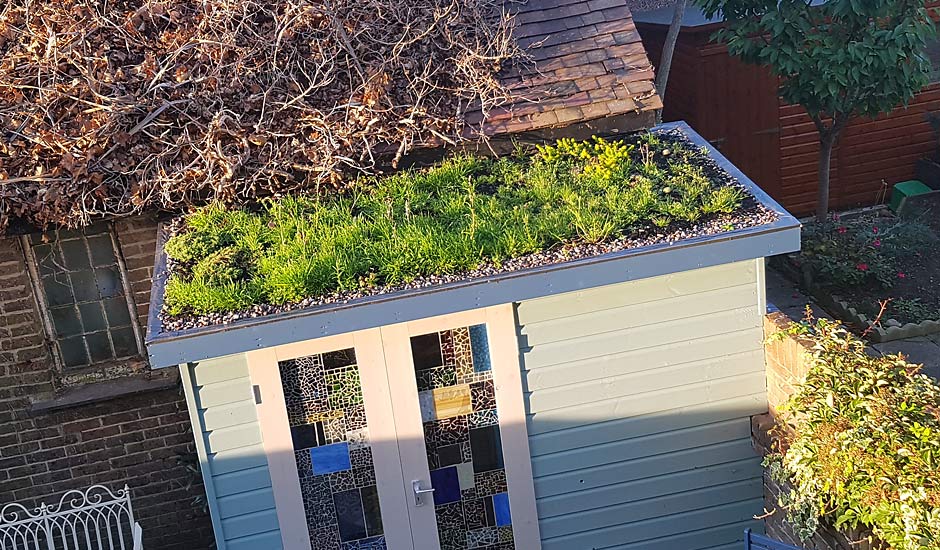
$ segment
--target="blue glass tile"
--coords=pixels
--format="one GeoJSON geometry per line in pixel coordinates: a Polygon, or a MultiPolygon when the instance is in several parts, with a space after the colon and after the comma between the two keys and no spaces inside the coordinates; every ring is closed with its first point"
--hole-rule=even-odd
{"type": "Polygon", "coordinates": [[[310,451],[311,460],[314,474],[319,475],[323,474],[343,471],[351,469],[348,445],[347,441],[330,445],[312,448],[310,451]]]}
{"type": "Polygon", "coordinates": [[[366,526],[361,497],[358,489],[354,489],[348,491],[338,492],[333,494],[333,498],[340,535],[341,541],[350,541],[365,538],[367,534],[366,526]]]}
{"type": "Polygon", "coordinates": [[[499,493],[492,496],[496,522],[496,526],[506,526],[511,524],[511,519],[508,493],[499,493]]]}
{"type": "Polygon", "coordinates": [[[469,329],[474,370],[476,372],[485,372],[491,370],[491,365],[486,326],[481,324],[469,327],[469,329]]]}
{"type": "Polygon", "coordinates": [[[461,497],[457,469],[455,466],[441,469],[430,471],[432,487],[436,490],[433,492],[435,505],[441,505],[459,501],[461,497]]]}

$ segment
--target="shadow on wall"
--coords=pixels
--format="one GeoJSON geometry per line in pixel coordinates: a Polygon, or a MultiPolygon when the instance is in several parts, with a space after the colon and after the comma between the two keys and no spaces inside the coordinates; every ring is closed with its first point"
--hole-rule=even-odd
{"type": "MultiPolygon", "coordinates": [[[[654,550],[739,549],[745,527],[763,533],[763,522],[752,519],[764,509],[760,460],[751,443],[749,416],[767,410],[763,393],[712,400],[724,392],[722,378],[688,385],[677,379],[676,386],[646,393],[642,373],[632,381],[636,390],[625,398],[610,401],[601,396],[593,403],[570,410],[550,409],[529,416],[527,423],[542,544],[544,550],[564,550],[609,548],[654,550]]],[[[281,542],[266,456],[259,451],[260,433],[257,442],[210,455],[209,465],[217,500],[216,527],[231,549],[278,548],[281,542]]],[[[336,506],[356,509],[339,529],[356,536],[374,534],[367,510],[373,498],[374,473],[360,468],[362,453],[355,449],[338,455],[318,449],[295,452],[284,449],[286,459],[300,464],[302,492],[310,504],[305,511],[309,522],[319,524],[336,522],[336,506]],[[314,475],[318,465],[323,474],[314,475]]],[[[445,521],[451,532],[475,525],[486,525],[485,507],[464,503],[462,517],[445,521]]],[[[434,459],[441,468],[431,472],[439,494],[452,495],[447,483],[465,484],[442,473],[463,457],[438,457],[434,459]]],[[[505,491],[505,482],[483,471],[472,476],[482,498],[505,491]]],[[[415,439],[371,441],[378,455],[426,443],[415,439]]],[[[440,434],[453,440],[466,436],[468,429],[465,425],[440,434]]],[[[545,395],[526,391],[527,405],[545,395]]],[[[213,440],[223,429],[205,436],[213,440]]],[[[320,539],[324,534],[311,532],[311,538],[320,539]]],[[[410,494],[410,478],[403,489],[410,494]]],[[[558,392],[557,398],[564,400],[566,392],[558,392]]]]}

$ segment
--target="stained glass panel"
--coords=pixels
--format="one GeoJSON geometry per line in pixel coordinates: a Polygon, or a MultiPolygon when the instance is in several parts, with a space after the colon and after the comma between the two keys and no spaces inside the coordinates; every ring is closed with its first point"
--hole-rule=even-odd
{"type": "Polygon", "coordinates": [[[386,546],[364,406],[360,374],[353,348],[280,362],[279,367],[312,550],[386,550],[386,546]]]}
{"type": "Polygon", "coordinates": [[[411,345],[425,437],[425,441],[440,542],[442,550],[514,550],[509,503],[487,335],[485,324],[411,337],[411,345]]]}

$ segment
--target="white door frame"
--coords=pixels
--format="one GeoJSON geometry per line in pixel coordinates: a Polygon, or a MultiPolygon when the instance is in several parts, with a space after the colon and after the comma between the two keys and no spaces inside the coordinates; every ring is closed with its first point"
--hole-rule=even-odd
{"type": "Polygon", "coordinates": [[[524,403],[514,309],[512,303],[284,345],[246,353],[252,384],[259,387],[261,400],[257,411],[269,467],[283,544],[286,550],[310,550],[310,545],[278,363],[286,360],[353,347],[357,356],[387,545],[392,550],[439,550],[436,519],[433,505],[415,506],[411,483],[416,479],[426,488],[430,480],[410,343],[410,336],[486,323],[508,489],[515,547],[520,550],[539,550],[540,543],[524,403]],[[395,375],[404,371],[411,375],[395,375]],[[400,441],[414,443],[403,446],[400,441]]]}

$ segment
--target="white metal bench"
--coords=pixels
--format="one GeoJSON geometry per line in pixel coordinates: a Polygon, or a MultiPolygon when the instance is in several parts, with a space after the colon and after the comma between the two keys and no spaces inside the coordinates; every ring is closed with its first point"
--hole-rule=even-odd
{"type": "Polygon", "coordinates": [[[32,510],[18,503],[5,504],[0,509],[0,550],[142,550],[142,529],[134,519],[128,486],[115,492],[101,485],[94,485],[84,491],[72,490],[65,493],[56,505],[41,504],[32,510]]]}

